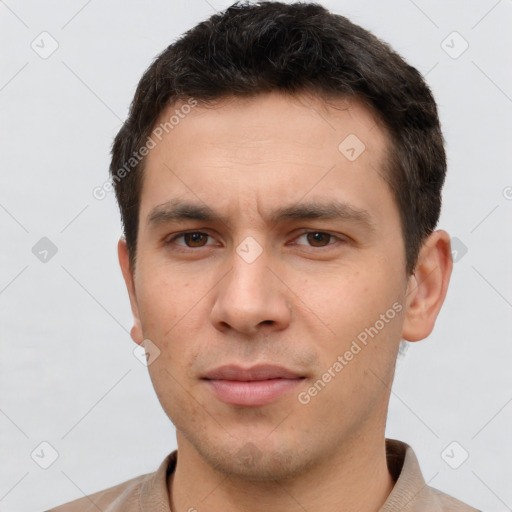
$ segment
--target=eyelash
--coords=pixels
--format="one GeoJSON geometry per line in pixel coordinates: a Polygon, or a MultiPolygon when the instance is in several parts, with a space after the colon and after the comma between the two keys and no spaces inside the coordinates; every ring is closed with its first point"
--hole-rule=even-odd
{"type": "MultiPolygon", "coordinates": [[[[184,237],[187,235],[198,234],[206,236],[213,238],[209,234],[204,232],[198,231],[190,231],[186,232],[180,233],[165,241],[165,245],[169,245],[173,244],[176,240],[184,237]]],[[[346,240],[338,236],[328,232],[315,230],[310,230],[302,233],[296,238],[300,238],[309,234],[319,234],[328,235],[331,239],[335,239],[339,242],[346,243],[346,240]]],[[[209,245],[205,245],[197,247],[190,247],[186,245],[182,245],[178,244],[179,247],[183,248],[183,250],[194,249],[199,249],[210,246],[209,245]]],[[[335,245],[335,243],[329,243],[324,246],[315,247],[317,246],[308,245],[309,248],[325,249],[331,246],[335,245]]],[[[306,245],[304,244],[296,244],[299,245],[306,245]]]]}

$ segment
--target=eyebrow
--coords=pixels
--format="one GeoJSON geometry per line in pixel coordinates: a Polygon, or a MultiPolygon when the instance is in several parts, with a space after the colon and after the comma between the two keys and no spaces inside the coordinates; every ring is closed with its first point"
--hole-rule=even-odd
{"type": "MultiPolygon", "coordinates": [[[[269,223],[276,224],[292,220],[307,220],[311,219],[330,220],[341,220],[361,225],[370,231],[376,230],[375,224],[369,211],[335,200],[323,203],[317,201],[303,202],[280,208],[274,211],[269,218],[269,223]]],[[[150,227],[155,227],[167,223],[188,220],[198,220],[208,222],[219,222],[228,223],[227,219],[216,213],[206,205],[175,199],[156,206],[148,213],[146,224],[150,227]]]]}
{"type": "Polygon", "coordinates": [[[271,218],[271,222],[277,223],[289,220],[315,219],[328,220],[341,220],[360,224],[365,226],[370,230],[374,230],[375,226],[370,213],[366,210],[354,207],[352,205],[335,200],[327,203],[321,203],[315,201],[293,205],[281,208],[275,211],[271,218]]]}
{"type": "Polygon", "coordinates": [[[205,205],[196,204],[179,200],[170,200],[153,208],[147,217],[147,224],[150,226],[156,226],[167,223],[172,222],[187,220],[217,221],[222,220],[219,216],[214,213],[213,210],[205,205]]]}

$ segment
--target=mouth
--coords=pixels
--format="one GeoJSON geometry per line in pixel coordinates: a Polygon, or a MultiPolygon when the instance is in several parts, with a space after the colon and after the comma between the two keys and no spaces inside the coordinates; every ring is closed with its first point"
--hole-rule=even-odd
{"type": "Polygon", "coordinates": [[[244,368],[233,365],[219,367],[209,372],[202,378],[216,398],[227,404],[245,407],[257,407],[274,402],[295,388],[306,377],[284,367],[272,365],[260,365],[249,368],[244,368]]]}

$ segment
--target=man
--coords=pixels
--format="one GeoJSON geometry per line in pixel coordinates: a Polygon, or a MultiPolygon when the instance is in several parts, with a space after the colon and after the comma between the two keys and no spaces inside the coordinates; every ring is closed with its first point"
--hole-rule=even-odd
{"type": "Polygon", "coordinates": [[[385,439],[386,415],[400,340],[417,341],[429,336],[445,297],[452,268],[449,235],[436,229],[447,162],[434,99],[419,73],[370,33],[316,4],[261,2],[257,4],[237,4],[193,28],[158,57],[140,81],[128,118],[114,141],[111,171],[125,232],[117,247],[134,317],[132,340],[145,347],[150,376],[163,408],[176,428],[178,450],[167,456],[157,471],[53,509],[58,512],[87,511],[233,512],[238,511],[472,511],[477,510],[425,484],[412,448],[400,441],[385,439]]]}

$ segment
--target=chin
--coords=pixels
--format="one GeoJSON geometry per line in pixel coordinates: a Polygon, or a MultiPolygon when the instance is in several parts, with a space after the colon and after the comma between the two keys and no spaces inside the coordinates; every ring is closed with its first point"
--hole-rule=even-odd
{"type": "Polygon", "coordinates": [[[226,445],[218,444],[214,447],[204,445],[196,446],[196,450],[207,463],[218,471],[233,478],[250,481],[271,481],[288,479],[307,470],[311,463],[307,456],[307,451],[290,446],[272,446],[267,437],[262,442],[237,440],[235,444],[231,439],[226,445]]]}

